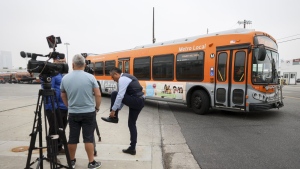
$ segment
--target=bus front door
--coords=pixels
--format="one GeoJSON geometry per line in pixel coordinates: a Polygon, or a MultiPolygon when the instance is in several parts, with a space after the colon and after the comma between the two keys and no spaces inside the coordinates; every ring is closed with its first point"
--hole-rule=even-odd
{"type": "Polygon", "coordinates": [[[247,49],[231,49],[229,50],[222,50],[217,53],[216,67],[215,96],[215,102],[214,106],[217,108],[225,108],[233,110],[235,109],[240,110],[245,110],[245,100],[246,92],[247,66],[247,49]]]}

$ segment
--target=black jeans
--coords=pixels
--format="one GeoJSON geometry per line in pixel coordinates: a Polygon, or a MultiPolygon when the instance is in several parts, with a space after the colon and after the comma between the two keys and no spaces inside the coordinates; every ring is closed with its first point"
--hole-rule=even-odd
{"type": "MultiPolygon", "coordinates": [[[[123,99],[122,102],[124,104],[129,107],[128,125],[130,133],[130,138],[131,144],[130,142],[131,148],[135,149],[137,141],[137,133],[136,122],[138,118],[139,114],[144,106],[144,100],[145,99],[134,96],[132,96],[125,94],[123,99]]],[[[113,91],[111,95],[111,107],[109,108],[112,108],[113,105],[116,99],[118,93],[117,91],[113,91]]],[[[118,110],[115,111],[115,116],[118,117],[118,110]]],[[[109,110],[111,111],[113,109],[111,109],[109,110]]]]}

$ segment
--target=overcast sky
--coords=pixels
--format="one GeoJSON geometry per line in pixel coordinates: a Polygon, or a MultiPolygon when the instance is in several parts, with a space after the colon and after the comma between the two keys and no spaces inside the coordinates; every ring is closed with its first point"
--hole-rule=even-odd
{"type": "Polygon", "coordinates": [[[76,53],[104,53],[134,48],[133,47],[152,43],[152,14],[153,6],[155,9],[155,32],[156,42],[161,42],[181,38],[205,34],[209,29],[209,33],[238,28],[243,28],[237,22],[245,19],[252,21],[252,25],[247,25],[247,27],[255,30],[267,32],[280,42],[287,41],[279,44],[280,59],[287,59],[300,58],[298,52],[300,45],[300,0],[254,0],[250,1],[242,0],[212,0],[208,1],[196,0],[0,0],[0,51],[11,51],[13,59],[13,67],[26,67],[27,63],[26,59],[21,58],[20,51],[23,51],[42,54],[47,54],[52,51],[48,46],[46,39],[48,35],[60,36],[62,43],[55,49],[59,52],[67,54],[65,42],[70,44],[68,47],[69,62],[76,53]]]}

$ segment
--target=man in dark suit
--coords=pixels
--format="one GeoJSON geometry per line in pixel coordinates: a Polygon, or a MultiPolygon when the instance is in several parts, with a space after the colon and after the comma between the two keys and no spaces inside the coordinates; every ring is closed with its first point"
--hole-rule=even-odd
{"type": "Polygon", "coordinates": [[[118,91],[112,92],[111,97],[111,104],[110,113],[109,117],[102,117],[101,119],[107,122],[118,123],[118,113],[122,108],[125,103],[129,108],[129,112],[128,125],[130,133],[130,141],[131,141],[130,145],[127,149],[123,149],[123,152],[128,154],[135,155],[136,153],[137,133],[136,122],[139,114],[144,106],[144,94],[142,91],[142,87],[139,82],[137,78],[131,75],[126,73],[122,73],[120,69],[115,67],[109,71],[112,79],[118,83],[118,91]]]}

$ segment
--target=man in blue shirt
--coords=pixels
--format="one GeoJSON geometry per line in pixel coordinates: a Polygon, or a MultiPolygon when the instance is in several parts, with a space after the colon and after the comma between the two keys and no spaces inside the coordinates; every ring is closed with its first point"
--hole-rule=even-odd
{"type": "MultiPolygon", "coordinates": [[[[49,126],[49,135],[53,135],[58,134],[58,127],[66,129],[67,123],[68,110],[67,108],[64,104],[60,95],[60,86],[63,76],[61,73],[57,72],[56,74],[50,76],[51,78],[51,89],[54,89],[56,98],[54,100],[54,112],[52,109],[51,97],[49,96],[44,96],[44,104],[45,114],[46,114],[49,126]],[[60,124],[60,119],[62,123],[62,126],[59,126],[60,124]],[[58,112],[60,112],[60,117],[58,113],[58,112]],[[61,117],[61,119],[58,118],[61,117]],[[56,129],[54,128],[57,127],[56,129]]],[[[64,154],[65,153],[60,137],[58,140],[58,153],[60,153],[64,154]]],[[[65,63],[65,59],[60,59],[59,57],[54,59],[53,58],[53,63],[57,63],[57,64],[61,63],[65,63]]],[[[49,145],[51,143],[48,143],[47,150],[47,154],[48,158],[52,158],[52,156],[57,154],[54,154],[50,155],[50,150],[51,152],[49,145]]],[[[45,77],[41,77],[42,82],[41,85],[44,90],[45,86],[45,77]]]]}
{"type": "Polygon", "coordinates": [[[68,145],[72,167],[75,168],[76,160],[75,156],[77,147],[79,140],[80,132],[82,128],[83,141],[85,145],[85,148],[89,161],[87,169],[97,169],[101,167],[101,162],[96,162],[94,159],[94,132],[96,125],[96,114],[99,110],[100,105],[101,101],[101,95],[100,91],[99,86],[94,76],[84,71],[86,65],[85,60],[83,56],[78,54],[73,57],[72,63],[73,71],[63,77],[60,89],[61,87],[61,94],[63,101],[68,108],[69,114],[69,129],[70,129],[68,145]]]}
{"type": "Polygon", "coordinates": [[[121,110],[124,104],[129,107],[129,112],[128,125],[130,133],[130,139],[131,143],[128,149],[123,149],[123,152],[128,154],[135,155],[136,153],[137,133],[136,122],[139,114],[144,106],[144,94],[142,91],[143,89],[139,82],[137,78],[131,75],[126,73],[122,73],[120,69],[115,67],[109,71],[112,79],[118,83],[118,91],[112,92],[111,97],[111,103],[110,114],[108,118],[102,117],[101,119],[107,122],[118,123],[118,111],[121,110]]]}

